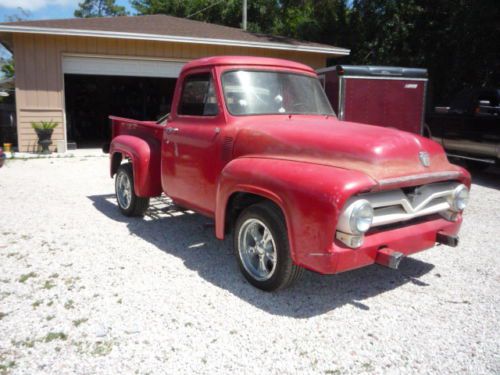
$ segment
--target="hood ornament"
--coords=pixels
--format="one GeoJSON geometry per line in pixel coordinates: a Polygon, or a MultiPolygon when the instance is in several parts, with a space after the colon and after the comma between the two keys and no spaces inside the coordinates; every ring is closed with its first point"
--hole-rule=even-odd
{"type": "Polygon", "coordinates": [[[421,164],[425,167],[429,167],[430,165],[430,157],[428,153],[424,151],[420,151],[419,153],[419,157],[421,164]]]}

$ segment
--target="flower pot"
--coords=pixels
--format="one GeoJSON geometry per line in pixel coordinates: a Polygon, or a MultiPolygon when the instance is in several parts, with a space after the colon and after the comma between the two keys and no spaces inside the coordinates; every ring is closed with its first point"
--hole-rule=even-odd
{"type": "Polygon", "coordinates": [[[38,137],[38,143],[42,148],[42,154],[50,154],[49,146],[52,144],[51,138],[53,131],[53,129],[35,129],[36,132],[38,137]]]}
{"type": "Polygon", "coordinates": [[[11,152],[11,148],[12,144],[10,143],[4,143],[3,146],[4,152],[11,152]]]}

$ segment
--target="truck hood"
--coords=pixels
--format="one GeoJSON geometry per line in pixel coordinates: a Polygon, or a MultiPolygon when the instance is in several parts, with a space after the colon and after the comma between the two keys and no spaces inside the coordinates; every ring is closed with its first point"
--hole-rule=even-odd
{"type": "Polygon", "coordinates": [[[326,165],[363,172],[377,181],[412,175],[449,171],[458,171],[459,169],[449,163],[442,147],[437,143],[423,137],[410,133],[393,129],[341,121],[331,117],[309,116],[266,116],[241,119],[238,125],[239,130],[235,141],[233,153],[235,157],[263,157],[289,160],[326,165]],[[428,152],[430,165],[425,167],[419,157],[420,152],[428,152]]]}

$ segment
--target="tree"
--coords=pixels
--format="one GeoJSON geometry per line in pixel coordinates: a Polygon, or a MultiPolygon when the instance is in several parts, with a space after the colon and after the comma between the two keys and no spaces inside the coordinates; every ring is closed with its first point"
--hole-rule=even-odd
{"type": "Polygon", "coordinates": [[[13,77],[15,73],[14,66],[14,61],[11,57],[7,59],[0,59],[0,63],[1,65],[0,70],[3,75],[3,78],[8,78],[13,77]]]}
{"type": "Polygon", "coordinates": [[[74,17],[85,18],[98,17],[121,16],[129,15],[124,6],[120,6],[115,4],[115,0],[85,0],[77,5],[80,7],[74,12],[74,17]]]}
{"type": "MultiPolygon", "coordinates": [[[[235,27],[241,27],[242,17],[242,0],[225,0],[221,1],[213,0],[131,0],[131,4],[140,15],[157,14],[164,14],[228,26],[235,27]]],[[[280,1],[274,0],[249,0],[247,10],[248,22],[247,26],[248,30],[253,32],[268,33],[272,32],[275,21],[279,15],[280,1]]]]}
{"type": "MultiPolygon", "coordinates": [[[[490,86],[498,87],[500,80],[500,51],[494,38],[500,34],[500,7],[497,0],[279,0],[250,0],[248,4],[248,31],[258,32],[328,44],[351,49],[351,55],[332,62],[359,64],[395,65],[427,68],[429,72],[431,91],[435,104],[448,104],[451,97],[463,88],[490,86]]],[[[131,4],[139,14],[166,14],[235,27],[241,27],[242,0],[131,0],[131,4]]]]}

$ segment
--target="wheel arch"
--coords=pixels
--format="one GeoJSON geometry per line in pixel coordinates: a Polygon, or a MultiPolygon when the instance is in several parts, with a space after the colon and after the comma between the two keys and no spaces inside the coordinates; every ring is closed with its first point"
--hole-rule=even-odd
{"type": "Polygon", "coordinates": [[[127,159],[132,163],[132,167],[134,178],[134,188],[137,195],[143,197],[148,197],[159,196],[162,192],[160,174],[160,149],[151,144],[147,141],[138,137],[126,135],[121,135],[114,138],[110,147],[110,171],[111,177],[113,177],[123,160],[127,159]]]}

